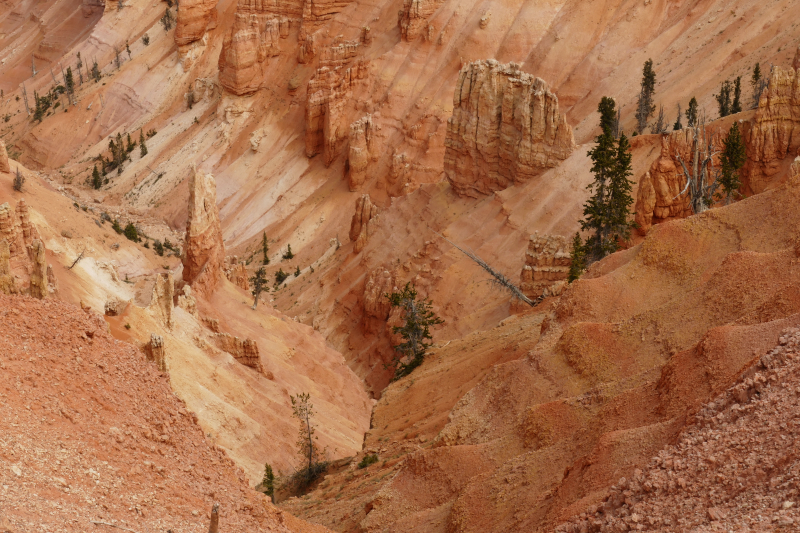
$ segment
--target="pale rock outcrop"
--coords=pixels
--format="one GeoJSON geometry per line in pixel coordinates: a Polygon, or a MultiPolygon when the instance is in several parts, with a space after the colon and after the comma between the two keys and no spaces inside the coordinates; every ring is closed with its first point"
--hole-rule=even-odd
{"type": "Polygon", "coordinates": [[[197,303],[192,293],[191,285],[184,285],[177,296],[178,306],[193,316],[198,317],[197,303]]]}
{"type": "Polygon", "coordinates": [[[0,239],[0,292],[7,294],[16,294],[17,291],[15,278],[11,275],[10,266],[10,254],[8,242],[6,239],[0,239]]]}
{"type": "Polygon", "coordinates": [[[11,167],[10,169],[9,159],[6,147],[4,142],[0,139],[0,173],[11,173],[11,167]]]}
{"type": "Polygon", "coordinates": [[[179,47],[187,45],[199,40],[204,36],[207,29],[213,28],[216,23],[217,15],[216,8],[217,0],[181,0],[177,12],[175,32],[175,42],[179,47]]]}
{"type": "Polygon", "coordinates": [[[112,297],[104,303],[104,314],[107,316],[118,316],[122,314],[127,306],[129,302],[112,297]]]}
{"type": "Polygon", "coordinates": [[[245,261],[240,261],[237,256],[234,256],[226,260],[226,264],[225,275],[230,282],[248,292],[250,291],[248,274],[245,261]]]}
{"type": "Polygon", "coordinates": [[[742,192],[747,195],[757,194],[772,186],[774,181],[785,176],[780,172],[785,168],[782,163],[788,157],[800,155],[800,86],[800,49],[799,47],[791,67],[786,69],[776,66],[772,70],[768,85],[761,95],[757,112],[752,123],[744,127],[744,138],[747,148],[747,161],[742,171],[742,192]]]}
{"type": "Polygon", "coordinates": [[[35,239],[40,239],[39,233],[34,224],[30,221],[29,208],[23,197],[17,204],[16,209],[12,211],[8,203],[0,204],[0,239],[7,240],[11,257],[16,257],[21,256],[27,253],[29,247],[35,239]]]}
{"type": "Polygon", "coordinates": [[[323,26],[337,14],[350,4],[354,0],[303,0],[302,24],[300,34],[300,40],[301,42],[323,26]]]}
{"type": "Polygon", "coordinates": [[[216,203],[216,185],[213,176],[204,174],[193,167],[189,184],[190,195],[188,219],[182,260],[183,264],[183,280],[196,290],[208,294],[216,289],[221,279],[224,261],[224,245],[221,233],[218,207],[216,203]]]}
{"type": "Polygon", "coordinates": [[[151,333],[150,341],[144,345],[143,350],[145,353],[147,360],[155,363],[160,372],[168,373],[168,368],[166,354],[163,337],[154,333],[151,333]]]}
{"type": "Polygon", "coordinates": [[[519,65],[512,63],[504,66],[494,59],[469,63],[461,70],[455,91],[453,115],[448,121],[444,167],[445,173],[454,190],[460,195],[474,197],[504,189],[514,183],[522,183],[556,166],[570,155],[575,148],[572,130],[559,110],[558,99],[544,81],[520,70],[519,65]]]}
{"type": "Polygon", "coordinates": [[[349,169],[349,187],[351,191],[356,191],[362,186],[366,178],[366,171],[371,156],[372,144],[372,134],[373,124],[371,114],[366,116],[350,125],[349,142],[349,153],[348,157],[349,169]]]}
{"type": "Polygon", "coordinates": [[[570,249],[566,237],[558,235],[541,235],[537,232],[530,236],[529,244],[525,257],[525,264],[522,269],[520,289],[529,299],[534,300],[542,296],[554,296],[561,293],[568,277],[571,264],[570,249]]]}
{"type": "Polygon", "coordinates": [[[45,249],[41,240],[35,239],[29,247],[29,256],[31,257],[32,265],[30,280],[30,286],[29,290],[32,297],[40,299],[45,299],[48,295],[47,267],[45,249]]]}
{"type": "Polygon", "coordinates": [[[428,26],[428,20],[444,1],[442,0],[404,0],[402,9],[398,14],[398,24],[400,28],[402,39],[406,41],[414,41],[428,26]]]}
{"type": "Polygon", "coordinates": [[[379,268],[370,272],[367,278],[364,291],[363,300],[365,316],[365,329],[370,333],[376,333],[383,327],[383,323],[389,318],[391,311],[391,305],[386,295],[395,291],[397,282],[395,273],[387,268],[379,268]]]}
{"type": "Polygon", "coordinates": [[[222,350],[232,355],[240,364],[253,368],[263,375],[264,371],[260,360],[258,347],[256,341],[249,339],[241,339],[226,333],[220,333],[215,335],[217,346],[222,350]]]}
{"type": "Polygon", "coordinates": [[[174,281],[172,273],[157,274],[152,293],[152,297],[147,309],[152,315],[160,319],[165,326],[170,329],[173,327],[174,287],[174,281]]]}
{"type": "MultiPolygon", "coordinates": [[[[669,219],[687,217],[692,213],[688,194],[681,194],[687,182],[677,156],[679,155],[688,166],[692,160],[692,147],[694,136],[694,128],[687,128],[661,136],[661,154],[652,164],[650,169],[639,181],[635,207],[637,231],[644,236],[651,226],[669,219]]],[[[715,149],[721,148],[721,138],[710,126],[706,130],[715,149]]]]}
{"type": "Polygon", "coordinates": [[[796,186],[800,186],[800,155],[797,156],[793,162],[790,169],[790,176],[789,180],[790,184],[796,186]]]}
{"type": "Polygon", "coordinates": [[[337,44],[330,48],[319,62],[321,66],[308,84],[306,112],[306,156],[311,157],[323,153],[325,165],[329,166],[339,154],[340,149],[349,136],[350,126],[345,109],[352,98],[354,87],[368,78],[369,61],[355,59],[359,43],[346,42],[337,44]]]}
{"type": "Polygon", "coordinates": [[[372,232],[372,224],[378,213],[378,208],[372,203],[369,194],[364,194],[356,200],[355,211],[351,222],[351,226],[349,234],[350,239],[354,244],[354,252],[359,253],[364,247],[372,232]]]}

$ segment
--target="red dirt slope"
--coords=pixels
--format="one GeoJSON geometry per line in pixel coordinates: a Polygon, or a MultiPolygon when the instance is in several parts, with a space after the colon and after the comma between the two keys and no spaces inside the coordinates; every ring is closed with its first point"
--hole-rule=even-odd
{"type": "Polygon", "coordinates": [[[221,450],[211,445],[182,403],[172,393],[166,378],[131,345],[112,339],[102,318],[61,302],[0,295],[0,510],[0,530],[15,532],[31,531],[88,532],[114,529],[90,523],[102,522],[139,531],[199,531],[208,527],[211,505],[220,502],[220,523],[224,531],[294,531],[325,532],[325,528],[306,524],[274,508],[264,496],[249,489],[243,474],[221,450]]]}

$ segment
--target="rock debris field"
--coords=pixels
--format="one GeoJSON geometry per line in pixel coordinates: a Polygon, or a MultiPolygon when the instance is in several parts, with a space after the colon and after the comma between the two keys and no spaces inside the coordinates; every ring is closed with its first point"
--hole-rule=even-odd
{"type": "Polygon", "coordinates": [[[248,488],[242,471],[217,447],[205,437],[194,416],[172,392],[166,377],[134,347],[110,337],[105,320],[63,302],[0,294],[0,529],[1,533],[113,532],[125,528],[141,533],[163,532],[185,533],[208,530],[212,504],[219,501],[221,531],[306,531],[325,530],[305,524],[274,508],[264,496],[248,488]]]}
{"type": "Polygon", "coordinates": [[[663,449],[643,471],[637,469],[631,479],[620,479],[604,502],[573,521],[556,529],[560,533],[580,533],[638,531],[665,532],[787,532],[800,531],[800,461],[798,457],[800,442],[800,329],[792,328],[783,332],[778,346],[765,355],[722,395],[699,410],[693,424],[682,433],[677,444],[663,449]]]}

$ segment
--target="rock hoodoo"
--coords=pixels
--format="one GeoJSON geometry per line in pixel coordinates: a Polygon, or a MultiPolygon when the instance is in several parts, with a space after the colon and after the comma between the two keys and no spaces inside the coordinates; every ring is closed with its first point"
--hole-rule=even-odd
{"type": "Polygon", "coordinates": [[[8,241],[4,239],[0,239],[0,292],[7,294],[14,294],[17,292],[15,278],[11,275],[10,266],[10,255],[8,241]]]}
{"type": "Polygon", "coordinates": [[[154,362],[160,372],[168,373],[168,368],[163,337],[152,332],[150,341],[143,347],[148,361],[154,362]]]}
{"type": "Polygon", "coordinates": [[[240,261],[237,256],[233,256],[233,257],[226,259],[226,264],[225,275],[230,282],[248,292],[250,291],[250,289],[247,270],[245,261],[240,261]]]}
{"type": "Polygon", "coordinates": [[[48,282],[46,258],[44,245],[41,240],[35,239],[29,247],[29,254],[32,264],[30,279],[30,295],[35,298],[42,299],[46,298],[48,294],[48,282]]]}
{"type": "Polygon", "coordinates": [[[371,156],[372,144],[372,132],[373,126],[371,114],[366,116],[350,125],[349,140],[349,152],[348,156],[349,170],[349,187],[351,191],[357,191],[363,184],[366,178],[366,171],[371,156]]]}
{"type": "MultiPolygon", "coordinates": [[[[695,129],[686,128],[661,136],[661,153],[651,166],[650,170],[640,179],[635,207],[637,231],[644,236],[652,225],[671,219],[688,217],[692,213],[688,194],[681,194],[687,182],[677,156],[679,155],[688,166],[692,160],[692,148],[695,129]]],[[[720,147],[720,136],[715,134],[711,127],[707,127],[707,135],[712,137],[711,142],[716,147],[720,147]]]]}
{"type": "Polygon", "coordinates": [[[175,41],[178,46],[184,46],[201,39],[205,34],[206,30],[215,25],[217,16],[216,8],[217,0],[181,0],[176,17],[175,41]]]}
{"type": "Polygon", "coordinates": [[[396,277],[394,273],[387,268],[379,268],[369,273],[367,278],[363,297],[365,316],[365,328],[368,332],[375,333],[380,329],[380,325],[386,322],[390,315],[391,311],[391,305],[386,295],[396,290],[396,277]]]}
{"type": "Polygon", "coordinates": [[[520,70],[519,65],[512,63],[504,66],[494,59],[469,63],[461,70],[455,91],[453,116],[448,120],[444,166],[446,177],[459,195],[473,197],[504,189],[514,183],[522,183],[555,166],[570,155],[575,148],[572,130],[559,110],[558,100],[544,81],[520,70]]]}
{"type": "Polygon", "coordinates": [[[173,327],[174,289],[174,279],[170,272],[165,274],[158,274],[153,288],[151,301],[147,309],[155,316],[160,319],[165,326],[170,329],[173,327]]]}
{"type": "Polygon", "coordinates": [[[355,212],[351,222],[351,226],[349,234],[350,240],[355,243],[354,248],[355,253],[359,253],[364,247],[372,231],[372,223],[378,213],[378,208],[372,203],[369,195],[363,195],[356,200],[355,212]]]}
{"type": "Polygon", "coordinates": [[[258,347],[256,341],[249,339],[241,339],[226,333],[218,333],[216,337],[217,346],[222,350],[230,354],[240,363],[256,370],[260,373],[264,373],[263,367],[260,360],[258,347]]]}
{"type": "Polygon", "coordinates": [[[190,192],[188,217],[183,256],[183,280],[197,290],[207,294],[215,290],[221,278],[224,261],[224,244],[222,239],[218,208],[216,202],[216,185],[213,176],[204,174],[193,167],[190,178],[189,187],[190,192]]]}
{"type": "Polygon", "coordinates": [[[768,86],[761,95],[757,112],[750,127],[745,127],[744,137],[747,147],[747,161],[742,173],[742,192],[747,195],[758,194],[767,189],[775,179],[780,178],[785,167],[782,163],[788,157],[800,155],[800,87],[800,48],[798,48],[792,67],[786,69],[776,66],[772,70],[768,86]]]}
{"type": "Polygon", "coordinates": [[[398,22],[403,40],[409,41],[413,41],[423,33],[428,24],[428,20],[443,2],[443,0],[404,0],[402,9],[398,15],[398,22]]]}
{"type": "Polygon", "coordinates": [[[360,42],[340,42],[325,51],[320,60],[320,67],[308,84],[306,112],[306,155],[310,158],[322,152],[326,166],[330,165],[337,157],[342,146],[350,135],[350,122],[344,108],[352,98],[354,87],[366,80],[369,72],[369,61],[355,60],[360,42]]]}
{"type": "Polygon", "coordinates": [[[9,159],[5,144],[1,139],[0,141],[0,173],[11,173],[11,167],[10,169],[9,159]]]}
{"type": "Polygon", "coordinates": [[[520,288],[525,295],[532,300],[544,296],[554,296],[561,293],[568,277],[571,264],[570,249],[566,237],[558,235],[540,235],[536,232],[531,236],[525,258],[525,264],[521,273],[521,284],[520,288]]]}

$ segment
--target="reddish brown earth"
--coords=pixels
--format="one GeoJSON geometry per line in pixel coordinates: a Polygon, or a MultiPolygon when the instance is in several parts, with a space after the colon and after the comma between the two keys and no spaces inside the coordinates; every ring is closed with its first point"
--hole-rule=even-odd
{"type": "Polygon", "coordinates": [[[171,391],[168,379],[135,348],[112,337],[102,317],[59,301],[0,295],[0,311],[2,352],[0,383],[0,526],[4,532],[113,530],[114,526],[144,531],[196,531],[207,527],[213,502],[220,503],[220,525],[225,531],[325,531],[322,527],[306,524],[273,507],[265,496],[250,489],[243,472],[217,447],[208,440],[196,422],[196,417],[171,391]],[[112,526],[92,525],[98,521],[112,526]]]}

